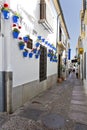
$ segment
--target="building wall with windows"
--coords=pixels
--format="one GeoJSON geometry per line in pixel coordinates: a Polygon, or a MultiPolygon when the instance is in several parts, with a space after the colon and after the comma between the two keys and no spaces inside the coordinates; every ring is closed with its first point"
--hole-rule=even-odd
{"type": "Polygon", "coordinates": [[[82,5],[82,10],[80,11],[81,25],[80,30],[81,28],[80,41],[78,48],[78,52],[80,53],[78,53],[80,57],[80,77],[83,81],[86,92],[87,94],[87,9],[86,4],[87,6],[87,1],[86,0],[82,0],[83,4],[82,5]]]}
{"type": "MultiPolygon", "coordinates": [[[[59,21],[62,26],[63,22],[61,23],[62,15],[60,20],[57,21],[58,12],[57,11],[54,4],[54,1],[50,0],[30,0],[25,2],[24,0],[20,1],[20,0],[16,1],[12,0],[7,0],[7,2],[5,3],[1,2],[1,7],[6,6],[8,6],[10,13],[10,17],[8,18],[9,14],[6,19],[4,17],[2,11],[1,14],[1,34],[0,38],[1,42],[0,46],[1,48],[0,55],[1,53],[0,64],[0,70],[1,68],[0,78],[2,82],[0,82],[2,86],[0,89],[4,91],[1,95],[0,100],[3,96],[6,98],[3,98],[0,105],[5,104],[1,110],[0,111],[5,111],[10,112],[15,110],[29,100],[43,91],[44,91],[55,84],[57,80],[58,68],[58,54],[56,53],[57,47],[58,38],[57,33],[58,35],[57,29],[59,28],[59,21]],[[14,38],[13,36],[13,32],[15,28],[20,31],[18,37],[14,38]],[[22,50],[19,49],[19,44],[21,40],[24,45],[24,49],[22,50]],[[16,14],[19,19],[17,22],[13,21],[13,16],[16,14]],[[29,57],[31,53],[34,54],[32,58],[29,57]],[[27,57],[25,57],[25,52],[29,52],[28,53],[27,57]],[[28,40],[24,39],[27,38],[24,36],[27,36],[28,40]],[[39,46],[37,46],[37,43],[39,43],[39,46]],[[36,57],[38,53],[38,58],[36,58],[36,57]],[[4,90],[3,88],[4,85],[4,90]],[[58,24],[58,28],[57,27],[58,24]]],[[[62,31],[63,27],[61,27],[62,31]]]]}
{"type": "MultiPolygon", "coordinates": [[[[22,53],[19,49],[18,46],[18,42],[17,40],[15,41],[12,37],[11,42],[12,40],[12,45],[13,51],[11,51],[16,53],[12,53],[12,59],[13,77],[13,99],[12,103],[13,109],[14,110],[18,107],[25,103],[25,102],[43,91],[52,86],[56,82],[57,78],[57,62],[50,61],[50,59],[48,56],[48,52],[51,47],[45,44],[45,42],[40,41],[40,43],[42,46],[43,47],[41,53],[43,52],[44,53],[42,59],[41,57],[42,53],[38,59],[35,58],[35,54],[34,53],[32,58],[27,57],[25,58],[24,58],[22,53]],[[45,47],[45,53],[44,50],[43,50],[45,47]],[[16,97],[15,99],[15,95],[17,95],[16,97]],[[46,60],[45,61],[45,62],[42,61],[46,60]],[[45,59],[43,58],[46,57],[45,59]],[[42,65],[45,64],[47,65],[42,65]]],[[[25,1],[23,0],[22,2],[20,1],[11,1],[11,6],[12,10],[16,11],[21,14],[22,18],[22,20],[20,24],[22,24],[22,27],[20,36],[25,36],[23,35],[29,34],[31,39],[33,40],[32,45],[33,46],[32,48],[34,49],[39,35],[40,37],[45,39],[46,42],[47,40],[50,45],[52,45],[53,44],[55,48],[56,46],[56,27],[57,23],[56,18],[56,12],[54,7],[53,9],[53,3],[47,0],[46,2],[45,0],[46,8],[46,18],[49,28],[48,26],[48,30],[44,27],[45,25],[44,26],[41,20],[40,22],[40,0],[35,1],[35,0],[30,1],[25,3],[25,1]],[[55,14],[51,11],[54,10],[55,14]],[[49,32],[50,30],[54,32],[49,32]]],[[[29,53],[33,50],[29,49],[28,50],[29,53]]]]}

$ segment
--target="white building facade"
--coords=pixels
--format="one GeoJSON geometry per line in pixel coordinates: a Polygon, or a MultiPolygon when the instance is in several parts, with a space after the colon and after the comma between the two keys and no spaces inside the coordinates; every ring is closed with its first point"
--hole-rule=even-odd
{"type": "Polygon", "coordinates": [[[1,92],[0,96],[1,98],[0,111],[4,111],[11,112],[15,110],[29,100],[43,91],[44,91],[55,84],[57,80],[58,70],[58,65],[57,44],[57,33],[58,35],[57,28],[58,30],[57,25],[59,26],[59,18],[57,22],[57,19],[58,13],[56,10],[54,3],[56,1],[48,0],[30,0],[26,1],[22,0],[22,1],[18,0],[16,1],[12,0],[9,0],[5,1],[0,1],[1,13],[1,28],[0,43],[1,41],[0,48],[0,68],[1,72],[0,76],[1,92]],[[4,15],[4,14],[4,10],[8,10],[9,14],[8,15],[6,19],[4,15]],[[18,36],[14,37],[13,34],[14,30],[15,31],[15,27],[17,32],[19,32],[18,36]],[[20,49],[19,47],[19,43],[23,43],[24,44],[24,48],[20,49]],[[15,15],[20,18],[16,21],[14,21],[13,16],[15,15]]]}

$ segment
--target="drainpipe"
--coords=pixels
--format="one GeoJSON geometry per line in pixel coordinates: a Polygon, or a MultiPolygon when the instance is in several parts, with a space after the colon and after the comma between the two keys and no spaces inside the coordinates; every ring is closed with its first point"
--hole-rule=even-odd
{"type": "MultiPolygon", "coordinates": [[[[2,45],[3,43],[2,47],[3,45],[2,50],[2,61],[3,59],[2,64],[3,66],[2,71],[2,75],[3,81],[2,79],[3,83],[3,92],[4,96],[3,100],[4,99],[3,103],[4,107],[3,111],[5,111],[9,113],[13,112],[12,111],[11,108],[12,110],[12,63],[11,59],[12,55],[12,51],[10,50],[12,50],[11,35],[11,22],[10,17],[8,20],[4,20],[2,17],[1,21],[2,25],[1,23],[1,31],[3,36],[2,39],[2,45]]],[[[9,6],[10,4],[10,0],[6,0],[6,1],[4,0],[3,3],[6,3],[4,2],[8,3],[9,6]]]]}

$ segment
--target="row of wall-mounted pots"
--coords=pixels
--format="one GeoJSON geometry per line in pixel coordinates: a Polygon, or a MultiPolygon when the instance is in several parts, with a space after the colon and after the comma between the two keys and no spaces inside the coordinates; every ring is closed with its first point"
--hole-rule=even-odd
{"type": "MultiPolygon", "coordinates": [[[[32,58],[33,57],[33,53],[29,52],[31,53],[29,53],[26,51],[23,52],[23,57],[27,57],[29,54],[29,58],[32,58]]],[[[38,59],[39,57],[39,55],[37,54],[35,54],[35,58],[38,59]]]]}
{"type": "MultiPolygon", "coordinates": [[[[44,37],[43,39],[42,36],[38,36],[38,40],[40,41],[35,44],[36,48],[35,47],[31,53],[27,53],[29,52],[28,51],[24,51],[23,54],[24,57],[27,57],[28,55],[29,54],[29,57],[32,58],[33,54],[35,54],[35,58],[38,58],[41,53],[40,50],[37,52],[37,48],[40,46],[40,42],[43,42],[48,46],[55,50],[57,49],[51,44],[47,42],[49,41],[45,41],[44,37]]],[[[4,5],[1,10],[4,17],[4,19],[9,19],[10,17],[10,9],[9,9],[7,4],[4,4],[4,5]]],[[[23,37],[23,41],[24,40],[23,44],[22,41],[19,46],[20,50],[24,50],[25,44],[24,43],[25,41],[25,43],[29,42],[29,35],[28,37],[27,35],[23,37]]],[[[13,37],[14,39],[18,39],[18,38],[20,31],[19,29],[15,27],[15,29],[14,27],[12,31],[13,37]]],[[[16,14],[12,16],[13,23],[18,23],[19,22],[19,18],[20,18],[17,13],[16,14]]],[[[54,56],[53,58],[51,54],[48,54],[48,57],[50,57],[50,61],[56,61],[57,57],[54,56]]]]}

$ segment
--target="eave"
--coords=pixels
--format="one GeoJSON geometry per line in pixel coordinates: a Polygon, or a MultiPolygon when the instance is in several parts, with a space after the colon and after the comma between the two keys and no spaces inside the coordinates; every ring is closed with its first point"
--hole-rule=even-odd
{"type": "Polygon", "coordinates": [[[55,7],[59,17],[61,24],[61,25],[63,28],[66,35],[67,39],[71,39],[70,38],[66,25],[64,18],[62,8],[61,10],[61,6],[59,0],[53,0],[54,4],[55,7]]]}

